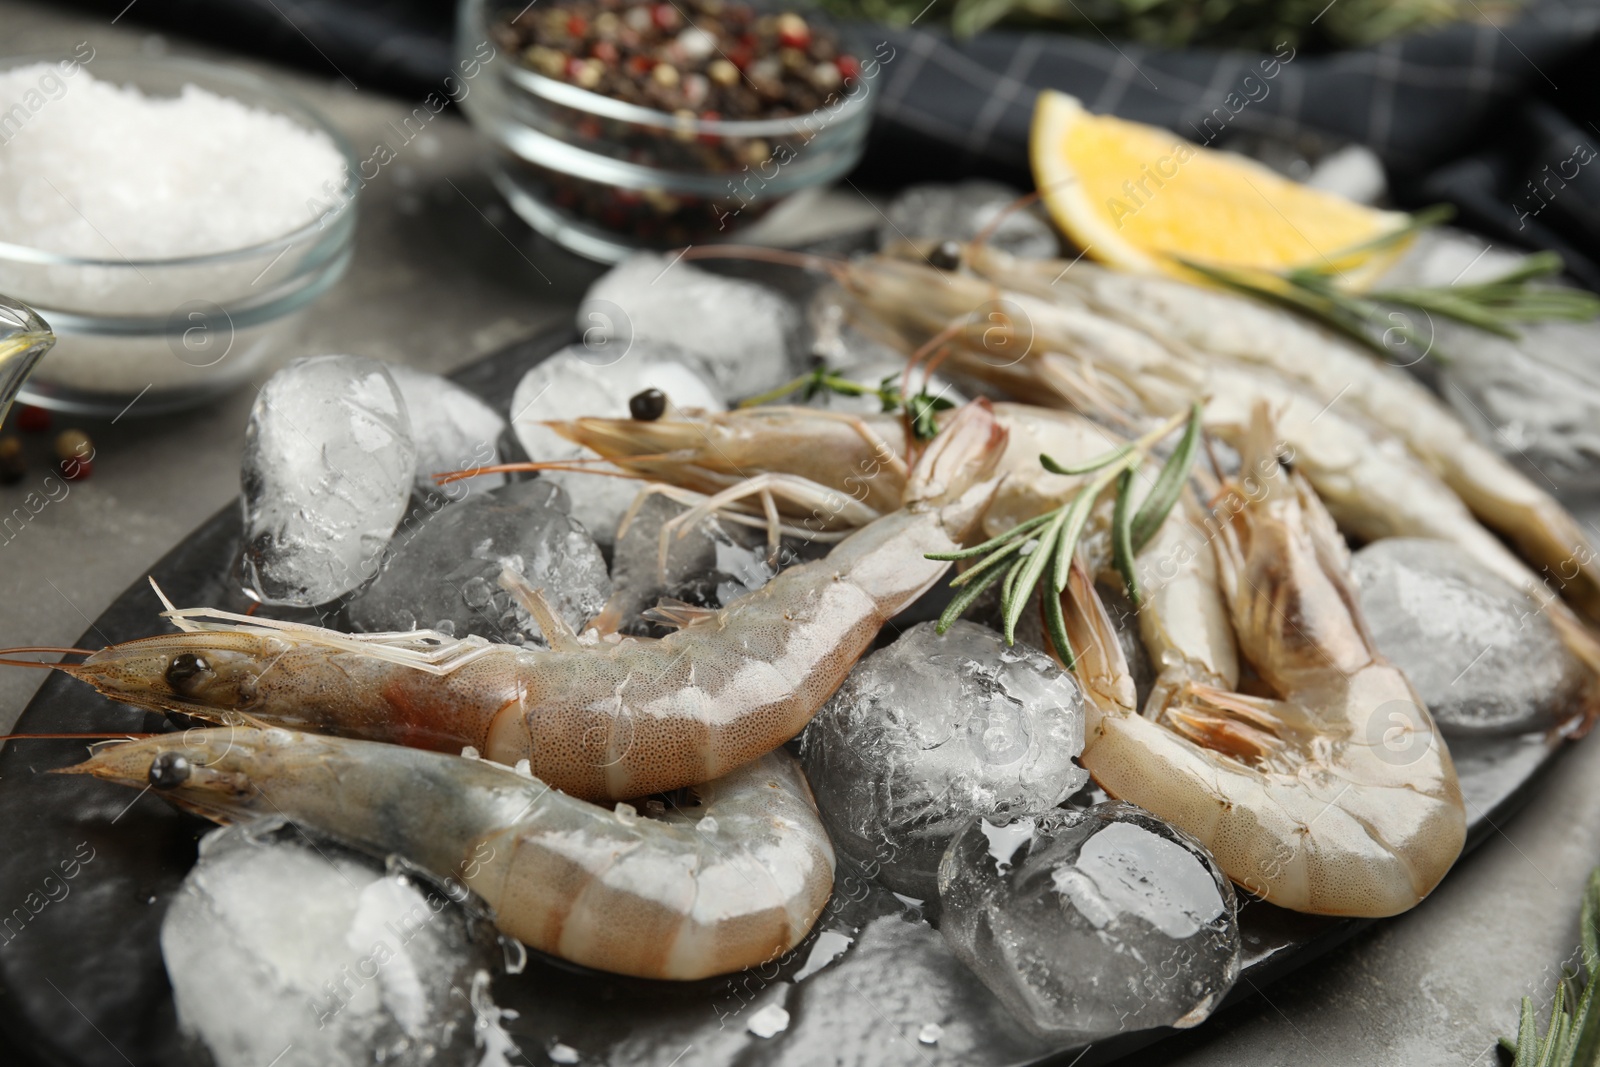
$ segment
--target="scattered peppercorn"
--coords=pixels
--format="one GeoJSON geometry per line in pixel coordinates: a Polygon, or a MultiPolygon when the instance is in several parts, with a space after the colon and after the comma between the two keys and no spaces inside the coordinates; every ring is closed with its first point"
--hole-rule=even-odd
{"type": "Polygon", "coordinates": [[[666,409],[667,397],[660,389],[648,388],[632,396],[629,401],[629,410],[633,419],[639,421],[655,421],[661,418],[666,409]]]}
{"type": "Polygon", "coordinates": [[[63,477],[70,481],[87,478],[92,474],[93,446],[88,436],[79,429],[67,429],[58,435],[55,442],[55,451],[59,469],[63,477]]]}
{"type": "Polygon", "coordinates": [[[20,405],[18,410],[17,421],[18,428],[25,432],[47,432],[51,427],[52,417],[48,410],[30,405],[20,405]]]}
{"type": "Polygon", "coordinates": [[[940,243],[928,257],[929,265],[939,270],[948,271],[955,271],[961,266],[962,258],[962,247],[958,242],[951,240],[940,243]]]}
{"type": "Polygon", "coordinates": [[[26,472],[26,461],[23,451],[21,439],[15,436],[0,437],[0,484],[15,484],[23,478],[26,472]]]}

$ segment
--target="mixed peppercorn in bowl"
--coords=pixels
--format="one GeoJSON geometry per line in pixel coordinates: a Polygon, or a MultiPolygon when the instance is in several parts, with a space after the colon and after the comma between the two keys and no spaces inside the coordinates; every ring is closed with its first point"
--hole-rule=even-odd
{"type": "Polygon", "coordinates": [[[457,46],[466,55],[487,39],[507,61],[462,106],[495,148],[494,180],[519,214],[538,230],[579,253],[614,262],[638,247],[665,248],[717,239],[749,226],[796,192],[833,181],[859,159],[869,117],[870,82],[885,61],[879,54],[860,58],[824,20],[792,11],[769,12],[724,0],[630,3],[625,0],[571,0],[551,6],[498,8],[489,0],[471,0],[462,7],[457,46]]]}

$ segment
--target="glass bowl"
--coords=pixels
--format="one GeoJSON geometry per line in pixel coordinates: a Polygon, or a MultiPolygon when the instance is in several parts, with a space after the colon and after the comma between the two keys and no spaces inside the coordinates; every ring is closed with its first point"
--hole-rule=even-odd
{"type": "MultiPolygon", "coordinates": [[[[340,187],[319,198],[327,209],[296,231],[253,246],[223,252],[163,259],[91,258],[63,255],[0,241],[0,292],[29,304],[50,326],[58,340],[21,389],[19,400],[41,407],[90,416],[151,415],[197,406],[242,384],[297,335],[304,310],[342,275],[350,260],[356,212],[356,157],[348,141],[319,114],[263,79],[222,66],[189,59],[104,57],[82,67],[103,81],[135,86],[150,96],[175,96],[189,83],[328,134],[347,162],[340,187]]],[[[51,60],[47,57],[19,57],[0,62],[0,70],[51,60]]]]}
{"type": "MultiPolygon", "coordinates": [[[[637,248],[664,249],[723,239],[751,225],[796,192],[830,183],[848,172],[860,158],[870,119],[871,60],[863,61],[863,75],[846,80],[825,106],[805,115],[763,120],[704,120],[619,101],[536,73],[499,51],[459,103],[492,148],[491,173],[497,187],[524,221],[566,248],[593,259],[615,263],[637,248]]],[[[457,47],[461,70],[481,60],[498,17],[527,5],[503,0],[462,0],[458,14],[457,47]]]]}

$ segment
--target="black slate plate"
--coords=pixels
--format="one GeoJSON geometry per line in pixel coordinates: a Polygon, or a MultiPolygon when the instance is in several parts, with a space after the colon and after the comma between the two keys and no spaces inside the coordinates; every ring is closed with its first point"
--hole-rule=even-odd
{"type": "MultiPolygon", "coordinates": [[[[583,1062],[640,1065],[940,1064],[1107,1063],[1172,1032],[1127,1033],[1092,1046],[1086,1055],[1033,1039],[956,959],[917,910],[849,869],[841,869],[834,899],[815,929],[849,934],[855,942],[838,960],[796,983],[810,953],[811,940],[776,965],[720,979],[680,984],[618,978],[536,956],[522,974],[495,979],[496,1002],[521,1013],[509,1027],[534,1065],[556,1039],[580,1052],[583,1062]],[[765,1041],[746,1032],[748,1016],[768,1004],[782,1004],[792,1017],[787,1032],[765,1041]],[[918,1033],[929,1023],[943,1028],[937,1044],[919,1043],[918,1033]]],[[[150,796],[85,778],[44,773],[82,760],[82,741],[29,741],[10,744],[0,756],[0,819],[8,844],[0,861],[0,1031],[15,1050],[4,1062],[69,1067],[180,1065],[186,1061],[156,937],[166,903],[193,862],[197,842],[210,826],[150,796]]],[[[1453,747],[1471,820],[1467,848],[1474,848],[1521,799],[1562,745],[1556,738],[1533,737],[1453,747]]],[[[1241,908],[1246,977],[1229,1002],[1308,963],[1356,933],[1366,922],[1304,916],[1250,900],[1241,908]]],[[[177,604],[241,609],[244,603],[229,578],[241,544],[238,511],[229,506],[155,564],[151,572],[177,604]]],[[[24,712],[16,729],[31,732],[143,731],[163,728],[160,717],[108,702],[64,675],[51,676],[24,712]]],[[[509,348],[457,374],[457,380],[505,411],[515,384],[527,367],[570,340],[565,333],[545,335],[509,348]]],[[[159,605],[143,580],[126,591],[91,627],[79,647],[96,647],[156,632],[159,605]]]]}

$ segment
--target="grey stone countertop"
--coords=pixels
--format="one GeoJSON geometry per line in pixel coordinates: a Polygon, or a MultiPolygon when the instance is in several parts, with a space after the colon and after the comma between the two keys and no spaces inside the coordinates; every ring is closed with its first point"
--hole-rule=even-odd
{"type": "MultiPolygon", "coordinates": [[[[1513,1030],[1524,994],[1546,1009],[1562,962],[1576,959],[1578,904],[1586,875],[1600,857],[1600,744],[1592,739],[1563,755],[1522,810],[1504,822],[1420,908],[1377,925],[1318,961],[1188,1034],[1133,1059],[1191,1066],[1306,1067],[1310,1065],[1483,1065],[1495,1063],[1494,1039],[1513,1030]]],[[[444,372],[564,320],[598,269],[538,241],[503,205],[483,175],[473,133],[448,113],[430,124],[363,191],[354,261],[346,277],[311,310],[300,338],[279,359],[321,352],[352,352],[444,372]]],[[[248,386],[203,410],[149,420],[130,413],[113,423],[56,416],[55,427],[79,425],[95,440],[94,472],[0,543],[0,645],[67,644],[151,563],[237,494],[241,437],[256,388],[248,386]]],[[[0,48],[7,54],[66,54],[85,39],[103,56],[165,50],[216,59],[217,52],[51,7],[0,0],[0,48]]],[[[395,138],[389,123],[408,113],[415,103],[352,88],[334,72],[318,78],[227,55],[227,61],[289,86],[329,116],[358,148],[395,138]]],[[[868,224],[877,218],[872,204],[848,187],[813,205],[792,238],[868,224]]],[[[0,725],[9,727],[42,679],[38,672],[0,668],[0,725]]],[[[37,460],[22,484],[0,488],[0,512],[9,513],[46,470],[37,460]]]]}

